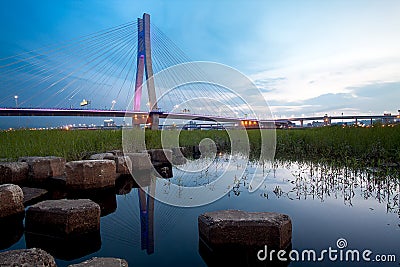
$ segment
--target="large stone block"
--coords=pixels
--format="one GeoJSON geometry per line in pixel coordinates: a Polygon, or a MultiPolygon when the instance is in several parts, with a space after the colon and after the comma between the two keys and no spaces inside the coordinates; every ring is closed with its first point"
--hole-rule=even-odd
{"type": "Polygon", "coordinates": [[[132,165],[132,171],[148,170],[152,168],[152,164],[151,162],[150,155],[147,153],[126,153],[125,156],[127,156],[131,159],[132,165]]]}
{"type": "Polygon", "coordinates": [[[50,200],[44,201],[29,207],[26,213],[25,226],[27,232],[28,232],[50,236],[61,237],[86,234],[87,233],[98,231],[100,227],[100,206],[94,202],[88,199],[68,200],[64,199],[62,200],[50,200]]]}
{"type": "Polygon", "coordinates": [[[33,182],[42,182],[51,177],[60,176],[64,174],[66,159],[59,157],[50,156],[48,157],[23,157],[19,158],[19,162],[27,162],[29,166],[29,175],[33,182]]]}
{"type": "Polygon", "coordinates": [[[57,267],[54,258],[49,254],[43,250],[36,248],[30,249],[13,250],[0,253],[0,266],[25,266],[46,267],[57,267]]]}
{"type": "Polygon", "coordinates": [[[226,246],[229,245],[235,246],[254,247],[267,245],[270,249],[285,249],[291,244],[292,228],[291,220],[288,215],[270,212],[248,212],[236,210],[224,210],[205,213],[198,217],[199,237],[212,247],[226,246]]]}
{"type": "Polygon", "coordinates": [[[175,165],[182,165],[187,163],[187,160],[182,152],[182,148],[178,147],[176,148],[172,148],[172,164],[175,165]]]}
{"type": "Polygon", "coordinates": [[[115,258],[96,258],[96,257],[89,260],[85,261],[81,263],[70,265],[67,267],[128,267],[128,263],[123,259],[115,258]]]}
{"type": "Polygon", "coordinates": [[[151,161],[154,162],[168,163],[172,162],[172,150],[170,149],[152,149],[147,151],[149,154],[151,158],[151,161]]]}
{"type": "Polygon", "coordinates": [[[3,184],[5,185],[0,185],[0,219],[3,218],[8,217],[12,215],[20,214],[24,212],[24,207],[23,203],[24,197],[22,189],[19,186],[11,184],[3,184]]]}
{"type": "Polygon", "coordinates": [[[130,174],[130,170],[132,167],[132,161],[130,157],[126,156],[119,156],[115,158],[116,166],[116,172],[119,174],[124,174],[122,175],[130,174]]]}
{"type": "Polygon", "coordinates": [[[112,151],[108,151],[105,153],[110,153],[114,155],[115,156],[122,156],[125,154],[120,150],[110,150],[112,151]]]}
{"type": "Polygon", "coordinates": [[[66,175],[66,184],[67,188],[74,189],[99,189],[104,188],[111,187],[115,186],[116,172],[116,166],[114,160],[83,160],[81,161],[75,161],[69,162],[65,165],[66,169],[65,171],[66,175]]]}
{"type": "Polygon", "coordinates": [[[15,184],[19,184],[24,182],[27,181],[28,177],[28,172],[29,170],[28,163],[24,162],[0,162],[0,184],[10,183],[15,184]]]}
{"type": "Polygon", "coordinates": [[[22,187],[22,189],[24,196],[24,204],[25,206],[29,205],[33,203],[36,203],[44,199],[48,193],[48,191],[44,189],[38,188],[22,187]]]}
{"type": "Polygon", "coordinates": [[[112,159],[114,158],[114,154],[110,153],[106,152],[108,153],[104,153],[94,154],[89,157],[89,160],[99,160],[108,159],[112,159]]]}

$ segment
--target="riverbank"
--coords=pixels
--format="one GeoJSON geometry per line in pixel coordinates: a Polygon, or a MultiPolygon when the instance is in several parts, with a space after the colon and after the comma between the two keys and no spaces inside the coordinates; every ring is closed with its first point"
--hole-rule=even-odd
{"type": "MultiPolygon", "coordinates": [[[[399,166],[400,160],[400,126],[390,127],[379,127],[366,128],[356,127],[327,127],[304,129],[276,130],[276,159],[299,161],[316,161],[331,164],[347,165],[355,167],[376,166],[399,166]]],[[[0,158],[13,159],[23,156],[44,156],[51,155],[63,157],[69,160],[85,159],[92,154],[122,148],[121,138],[122,130],[77,130],[73,131],[57,130],[32,131],[28,130],[0,131],[0,158]]],[[[198,145],[203,138],[211,138],[224,150],[229,149],[230,144],[227,132],[214,130],[216,131],[181,131],[180,146],[191,146],[198,145]]],[[[161,148],[160,131],[146,131],[146,142],[148,149],[161,148]]],[[[249,130],[248,133],[253,155],[256,155],[261,146],[259,130],[249,130]]]]}

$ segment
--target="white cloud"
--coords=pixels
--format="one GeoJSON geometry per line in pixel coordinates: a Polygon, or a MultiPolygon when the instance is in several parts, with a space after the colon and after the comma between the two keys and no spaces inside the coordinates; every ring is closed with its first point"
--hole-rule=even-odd
{"type": "Polygon", "coordinates": [[[268,101],[298,102],[317,97],[321,95],[332,93],[353,93],[352,88],[364,86],[369,84],[400,81],[400,55],[395,58],[368,58],[362,59],[355,55],[349,55],[335,56],[336,55],[319,60],[307,61],[301,64],[289,65],[285,67],[258,73],[250,76],[255,82],[259,86],[267,91],[264,95],[268,101]]]}

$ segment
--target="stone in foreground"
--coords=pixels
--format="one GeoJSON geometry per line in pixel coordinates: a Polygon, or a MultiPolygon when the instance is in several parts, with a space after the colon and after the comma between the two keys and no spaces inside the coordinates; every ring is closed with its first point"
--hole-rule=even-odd
{"type": "Polygon", "coordinates": [[[132,162],[130,157],[126,156],[119,156],[115,158],[116,167],[116,171],[118,174],[122,174],[125,175],[130,174],[130,170],[132,167],[132,162]]]}
{"type": "Polygon", "coordinates": [[[18,184],[22,183],[26,181],[28,177],[28,164],[25,162],[0,162],[0,184],[10,183],[14,184],[18,184]]]}
{"type": "Polygon", "coordinates": [[[105,153],[110,153],[114,155],[115,156],[122,156],[125,154],[120,150],[110,150],[112,151],[108,151],[105,153]]]}
{"type": "Polygon", "coordinates": [[[55,267],[57,266],[53,257],[49,254],[43,250],[36,248],[30,249],[13,250],[0,253],[0,266],[26,266],[47,267],[55,267]]]}
{"type": "Polygon", "coordinates": [[[46,157],[23,157],[19,158],[19,162],[24,162],[28,163],[29,167],[29,175],[33,182],[43,182],[48,178],[56,176],[60,176],[64,174],[66,159],[59,157],[50,156],[46,157]]]}
{"type": "Polygon", "coordinates": [[[89,157],[89,160],[95,160],[112,159],[114,156],[114,154],[110,153],[100,153],[98,154],[94,154],[89,157]]]}
{"type": "Polygon", "coordinates": [[[6,184],[4,185],[0,185],[0,219],[8,217],[8,216],[20,214],[24,212],[24,208],[23,201],[24,197],[22,189],[19,186],[11,184],[6,184]]]}
{"type": "Polygon", "coordinates": [[[41,200],[47,195],[48,191],[44,189],[27,187],[22,187],[22,189],[24,196],[24,205],[28,205],[34,202],[37,202],[41,200]]]}
{"type": "Polygon", "coordinates": [[[237,210],[221,210],[223,211],[208,212],[203,214],[198,217],[198,221],[199,235],[201,239],[212,247],[233,246],[255,247],[267,245],[270,249],[285,249],[291,244],[292,228],[291,220],[288,215],[270,212],[248,212],[237,210]]]}
{"type": "Polygon", "coordinates": [[[132,170],[133,172],[143,170],[148,170],[152,168],[152,165],[150,157],[148,153],[126,153],[125,156],[129,157],[132,163],[132,170]]]}
{"type": "Polygon", "coordinates": [[[100,206],[94,202],[88,199],[70,200],[63,199],[65,200],[50,200],[44,201],[30,207],[26,213],[25,227],[27,232],[59,237],[64,237],[70,235],[79,235],[96,231],[98,231],[100,227],[100,206]]]}
{"type": "Polygon", "coordinates": [[[98,189],[110,187],[115,187],[116,171],[116,166],[114,160],[83,160],[81,161],[71,161],[66,164],[66,184],[67,188],[72,189],[98,189]]]}
{"type": "Polygon", "coordinates": [[[128,267],[128,263],[123,259],[115,258],[97,258],[95,257],[91,259],[77,264],[69,265],[69,267],[128,267]]]}

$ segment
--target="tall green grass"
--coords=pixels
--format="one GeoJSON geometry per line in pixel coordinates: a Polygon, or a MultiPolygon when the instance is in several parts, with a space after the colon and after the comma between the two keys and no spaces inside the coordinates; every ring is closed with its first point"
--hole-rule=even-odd
{"type": "Polygon", "coordinates": [[[374,166],[393,163],[400,163],[400,126],[392,127],[384,127],[363,128],[359,127],[325,127],[308,129],[302,130],[298,129],[296,130],[278,131],[276,157],[283,159],[292,159],[297,160],[301,159],[318,161],[323,162],[332,162],[343,163],[347,165],[365,165],[374,166]]]}
{"type": "Polygon", "coordinates": [[[117,130],[109,130],[105,131],[95,130],[78,130],[74,131],[54,130],[33,131],[29,130],[16,130],[14,131],[0,132],[0,158],[16,159],[22,156],[57,156],[64,157],[69,160],[75,160],[82,159],[93,153],[121,148],[121,131],[117,130]]]}
{"type": "MultiPolygon", "coordinates": [[[[304,129],[276,130],[276,158],[284,160],[309,161],[309,160],[335,164],[344,164],[354,166],[377,166],[387,164],[398,164],[400,160],[400,126],[392,127],[385,127],[363,128],[345,127],[327,127],[304,129]]],[[[0,131],[0,158],[16,159],[22,156],[45,156],[52,155],[64,157],[68,160],[75,160],[82,159],[93,153],[122,148],[122,130],[76,130],[72,131],[56,130],[34,131],[26,130],[0,131]]],[[[197,145],[205,138],[209,138],[215,141],[222,150],[229,151],[230,143],[228,134],[224,131],[181,131],[180,136],[180,146],[190,146],[197,145]]],[[[248,130],[252,156],[257,156],[262,146],[259,130],[248,130]]],[[[146,144],[148,148],[161,148],[161,131],[146,131],[146,144]]]]}

